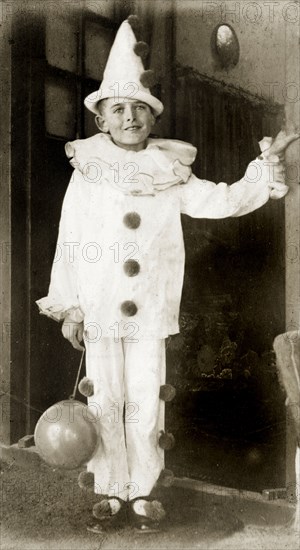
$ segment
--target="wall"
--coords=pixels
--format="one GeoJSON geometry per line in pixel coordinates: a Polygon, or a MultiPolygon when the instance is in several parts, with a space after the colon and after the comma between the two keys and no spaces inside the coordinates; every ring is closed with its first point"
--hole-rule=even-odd
{"type": "Polygon", "coordinates": [[[257,93],[267,99],[274,99],[280,103],[284,103],[285,61],[284,43],[285,39],[285,24],[288,23],[288,32],[293,32],[299,22],[299,16],[292,11],[291,2],[265,2],[261,0],[254,2],[243,1],[209,2],[198,0],[188,0],[184,2],[176,0],[177,23],[176,28],[177,35],[176,49],[178,62],[183,65],[192,66],[201,73],[245,89],[252,93],[257,93]],[[222,23],[229,24],[235,29],[240,46],[240,59],[237,65],[228,71],[219,67],[211,53],[210,42],[212,33],[215,27],[222,23]]]}

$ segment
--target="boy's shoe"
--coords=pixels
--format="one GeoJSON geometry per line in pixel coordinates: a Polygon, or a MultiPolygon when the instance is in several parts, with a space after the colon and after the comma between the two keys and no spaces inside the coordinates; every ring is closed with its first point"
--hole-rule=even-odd
{"type": "Polygon", "coordinates": [[[94,505],[93,510],[93,515],[97,521],[87,526],[88,531],[96,534],[100,534],[110,529],[117,529],[123,527],[125,522],[127,518],[126,509],[126,502],[118,497],[108,497],[103,499],[99,502],[94,505]]]}
{"type": "Polygon", "coordinates": [[[131,522],[136,532],[141,533],[156,533],[161,531],[161,521],[165,518],[166,514],[164,509],[161,503],[156,500],[152,500],[147,496],[145,497],[138,497],[134,499],[129,502],[129,509],[131,522]]]}

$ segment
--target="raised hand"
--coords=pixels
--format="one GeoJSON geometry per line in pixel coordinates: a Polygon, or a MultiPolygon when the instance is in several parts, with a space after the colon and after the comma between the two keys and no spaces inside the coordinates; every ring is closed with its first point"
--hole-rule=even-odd
{"type": "Polygon", "coordinates": [[[267,154],[268,157],[272,155],[277,155],[281,162],[284,158],[284,154],[285,150],[291,143],[300,138],[300,132],[293,132],[287,136],[286,131],[282,130],[277,135],[271,143],[271,144],[264,143],[264,140],[262,140],[262,152],[267,154]]]}

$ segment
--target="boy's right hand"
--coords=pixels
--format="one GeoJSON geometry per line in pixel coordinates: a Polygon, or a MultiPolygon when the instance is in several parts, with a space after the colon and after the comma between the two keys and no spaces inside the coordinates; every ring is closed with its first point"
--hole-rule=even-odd
{"type": "MultiPolygon", "coordinates": [[[[271,144],[267,148],[265,152],[268,157],[273,155],[277,155],[280,161],[284,161],[284,156],[285,150],[291,143],[300,138],[300,135],[299,131],[292,131],[289,135],[283,130],[277,134],[276,138],[271,140],[271,144]]],[[[265,138],[260,142],[263,143],[265,139],[271,139],[269,138],[265,138]]]]}
{"type": "Polygon", "coordinates": [[[83,332],[84,328],[83,326],[83,322],[79,323],[71,320],[70,318],[66,317],[64,320],[62,327],[62,333],[65,338],[70,341],[70,342],[74,348],[82,352],[85,348],[79,343],[83,341],[83,332]]]}

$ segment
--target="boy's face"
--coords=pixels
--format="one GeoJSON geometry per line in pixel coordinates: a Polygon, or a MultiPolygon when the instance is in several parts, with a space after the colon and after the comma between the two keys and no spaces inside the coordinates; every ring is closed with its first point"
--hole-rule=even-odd
{"type": "Polygon", "coordinates": [[[152,127],[155,123],[155,118],[149,106],[145,103],[134,99],[124,98],[118,98],[117,102],[114,98],[109,98],[100,102],[100,113],[96,118],[96,122],[99,129],[104,132],[109,132],[115,144],[125,149],[138,151],[146,147],[146,143],[152,127]]]}

